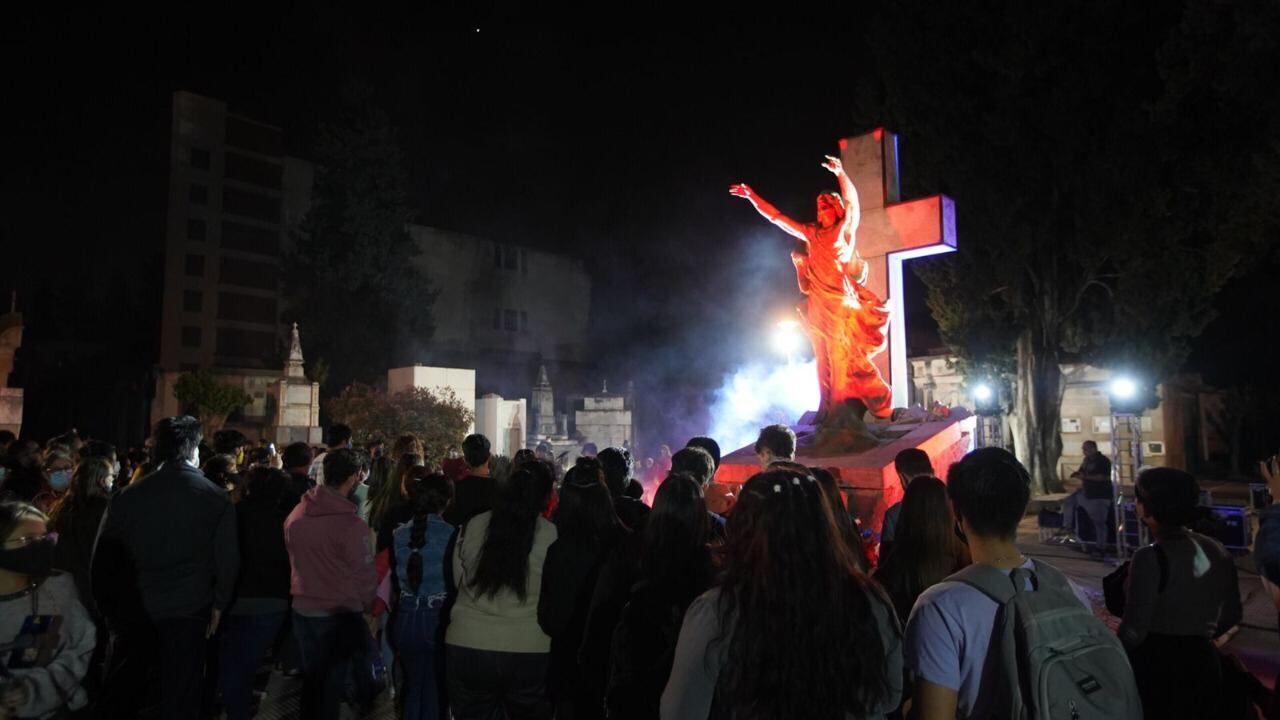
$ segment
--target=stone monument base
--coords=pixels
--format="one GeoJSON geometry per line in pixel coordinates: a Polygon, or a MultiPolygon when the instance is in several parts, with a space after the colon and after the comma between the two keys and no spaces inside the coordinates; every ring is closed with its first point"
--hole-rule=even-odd
{"type": "Polygon", "coordinates": [[[24,399],[24,390],[20,388],[8,388],[0,387],[0,430],[7,430],[20,437],[22,424],[24,399]]]}
{"type": "MultiPolygon", "coordinates": [[[[976,417],[956,416],[930,421],[896,424],[889,421],[872,423],[866,428],[876,439],[874,446],[868,447],[864,437],[859,433],[859,449],[843,453],[832,451],[823,432],[813,424],[814,413],[809,413],[792,427],[799,441],[796,462],[806,466],[826,468],[836,477],[850,509],[859,519],[864,529],[869,528],[879,534],[885,509],[901,500],[903,492],[894,465],[894,457],[906,448],[920,448],[928,454],[939,477],[945,481],[948,467],[973,448],[976,417]]],[[[736,497],[740,485],[761,470],[753,448],[748,446],[723,457],[715,482],[736,497]]]]}

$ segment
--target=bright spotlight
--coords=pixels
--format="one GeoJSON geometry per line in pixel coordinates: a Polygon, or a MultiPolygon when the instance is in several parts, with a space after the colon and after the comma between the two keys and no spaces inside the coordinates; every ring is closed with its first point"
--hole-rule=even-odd
{"type": "Polygon", "coordinates": [[[777,323],[772,336],[773,349],[781,355],[790,359],[798,355],[803,347],[805,338],[798,321],[793,320],[785,320],[777,323]]]}
{"type": "Polygon", "coordinates": [[[992,399],[993,395],[992,389],[988,384],[983,383],[975,386],[973,390],[974,399],[980,403],[984,403],[992,399]]]}
{"type": "Polygon", "coordinates": [[[1132,379],[1128,377],[1121,376],[1112,381],[1109,388],[1109,392],[1112,398],[1119,400],[1130,400],[1134,399],[1138,391],[1137,383],[1132,379]]]}

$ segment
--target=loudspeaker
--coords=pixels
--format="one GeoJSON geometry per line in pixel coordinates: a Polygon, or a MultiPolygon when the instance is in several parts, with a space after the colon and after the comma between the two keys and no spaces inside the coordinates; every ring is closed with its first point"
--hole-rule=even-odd
{"type": "Polygon", "coordinates": [[[1210,527],[1204,528],[1206,534],[1218,540],[1229,550],[1244,552],[1248,551],[1251,534],[1248,508],[1236,506],[1215,505],[1210,507],[1214,520],[1210,527]]]}

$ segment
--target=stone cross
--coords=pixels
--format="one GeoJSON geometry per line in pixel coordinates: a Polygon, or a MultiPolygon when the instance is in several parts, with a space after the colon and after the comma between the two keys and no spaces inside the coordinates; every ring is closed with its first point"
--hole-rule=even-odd
{"type": "Polygon", "coordinates": [[[856,251],[869,264],[867,287],[888,304],[890,311],[888,352],[876,356],[875,363],[891,388],[893,407],[906,407],[910,384],[908,379],[902,272],[905,260],[956,251],[955,202],[942,194],[905,202],[900,199],[897,135],[878,128],[870,133],[840,140],[841,160],[858,193],[861,210],[860,223],[856,232],[856,251]]]}

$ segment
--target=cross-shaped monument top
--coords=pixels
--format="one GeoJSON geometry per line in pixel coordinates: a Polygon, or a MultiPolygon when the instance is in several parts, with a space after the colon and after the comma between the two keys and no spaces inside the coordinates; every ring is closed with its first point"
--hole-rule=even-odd
{"type": "Polygon", "coordinates": [[[888,353],[882,353],[873,360],[891,388],[893,407],[906,407],[909,388],[902,273],[905,260],[956,251],[955,203],[943,194],[903,202],[900,197],[897,135],[878,128],[873,132],[839,140],[841,161],[857,191],[861,208],[861,219],[856,232],[856,251],[868,263],[869,275],[865,285],[878,296],[885,299],[890,308],[888,353]]]}

